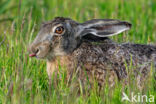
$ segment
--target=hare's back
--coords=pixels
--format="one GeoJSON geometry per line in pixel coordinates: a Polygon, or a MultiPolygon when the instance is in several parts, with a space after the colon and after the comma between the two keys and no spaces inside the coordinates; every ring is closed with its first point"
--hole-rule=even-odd
{"type": "Polygon", "coordinates": [[[79,59],[77,60],[81,60],[81,62],[85,62],[98,63],[108,63],[117,61],[115,62],[119,63],[117,62],[121,62],[121,60],[129,61],[132,60],[132,61],[137,60],[143,62],[147,62],[152,60],[156,61],[156,47],[151,45],[132,44],[128,43],[122,44],[117,44],[112,42],[110,43],[93,43],[89,42],[87,43],[83,43],[74,53],[74,55],[79,59]]]}
{"type": "Polygon", "coordinates": [[[86,70],[89,76],[90,75],[94,74],[98,80],[103,82],[103,81],[107,75],[109,76],[110,80],[114,80],[117,77],[119,80],[127,77],[127,67],[129,71],[130,70],[133,70],[135,76],[139,76],[141,73],[142,77],[140,77],[140,81],[141,80],[147,76],[151,68],[151,64],[154,60],[155,68],[156,66],[156,47],[148,45],[131,44],[125,43],[127,44],[118,44],[111,42],[113,43],[99,43],[95,44],[91,43],[83,43],[78,49],[74,51],[73,56],[74,57],[77,59],[78,63],[78,65],[82,65],[81,68],[86,70]]]}

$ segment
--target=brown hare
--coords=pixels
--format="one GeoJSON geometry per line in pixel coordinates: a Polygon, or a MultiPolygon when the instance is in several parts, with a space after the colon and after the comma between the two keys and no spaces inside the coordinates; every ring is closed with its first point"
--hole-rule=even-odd
{"type": "Polygon", "coordinates": [[[87,81],[86,74],[90,82],[92,82],[94,77],[101,87],[107,80],[112,87],[115,83],[115,79],[121,80],[126,79],[128,75],[128,71],[132,70],[139,84],[146,78],[150,70],[152,64],[156,69],[156,46],[126,43],[120,44],[114,42],[107,37],[119,34],[131,28],[131,24],[125,21],[122,21],[110,19],[95,19],[87,21],[83,23],[79,23],[69,18],[60,17],[56,17],[55,19],[46,23],[43,23],[37,36],[31,45],[30,44],[31,57],[35,56],[40,59],[47,59],[47,72],[50,79],[52,75],[57,69],[59,65],[66,67],[68,74],[70,78],[75,70],[79,79],[84,83],[87,81]],[[134,68],[129,68],[130,64],[134,68]]]}

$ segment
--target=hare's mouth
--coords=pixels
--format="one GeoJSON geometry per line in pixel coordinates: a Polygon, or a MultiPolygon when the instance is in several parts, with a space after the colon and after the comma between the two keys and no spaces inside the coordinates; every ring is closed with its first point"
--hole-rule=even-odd
{"type": "Polygon", "coordinates": [[[37,55],[35,53],[31,53],[30,55],[29,53],[29,57],[35,57],[37,55]]]}
{"type": "Polygon", "coordinates": [[[39,55],[32,53],[28,55],[30,56],[28,57],[34,57],[38,59],[46,59],[47,57],[47,55],[42,56],[44,55],[39,55]]]}
{"type": "Polygon", "coordinates": [[[39,51],[35,53],[31,53],[30,52],[29,57],[35,57],[39,59],[46,59],[48,55],[48,52],[43,51],[45,52],[39,51]]]}
{"type": "Polygon", "coordinates": [[[35,53],[31,53],[30,52],[29,57],[37,57],[37,53],[39,52],[38,48],[35,53]]]}
{"type": "Polygon", "coordinates": [[[31,53],[30,55],[29,53],[29,57],[35,57],[41,59],[45,58],[45,57],[35,54],[36,53],[31,53]]]}

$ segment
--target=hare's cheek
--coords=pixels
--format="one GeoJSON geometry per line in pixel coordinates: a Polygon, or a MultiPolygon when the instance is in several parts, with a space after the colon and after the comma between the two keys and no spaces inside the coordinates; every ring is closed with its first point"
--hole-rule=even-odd
{"type": "Polygon", "coordinates": [[[44,46],[40,46],[39,49],[40,50],[37,55],[38,58],[42,58],[46,57],[49,53],[50,49],[49,45],[42,45],[44,46]]]}
{"type": "Polygon", "coordinates": [[[62,38],[61,36],[53,36],[52,40],[52,44],[53,46],[57,46],[60,42],[62,38]]]}

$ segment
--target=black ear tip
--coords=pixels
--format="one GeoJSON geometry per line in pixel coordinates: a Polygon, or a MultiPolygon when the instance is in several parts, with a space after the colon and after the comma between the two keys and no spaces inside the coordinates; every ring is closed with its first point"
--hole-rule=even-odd
{"type": "Polygon", "coordinates": [[[132,26],[132,24],[131,23],[127,23],[127,25],[130,29],[132,26]]]}
{"type": "Polygon", "coordinates": [[[132,26],[132,24],[128,22],[124,22],[125,25],[130,29],[132,26]]]}

